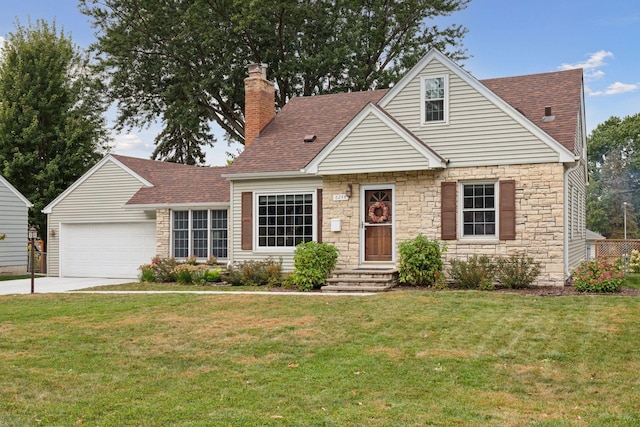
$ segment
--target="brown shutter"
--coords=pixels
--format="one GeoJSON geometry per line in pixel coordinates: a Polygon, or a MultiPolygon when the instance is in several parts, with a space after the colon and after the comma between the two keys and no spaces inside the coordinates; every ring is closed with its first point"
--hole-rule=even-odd
{"type": "Polygon", "coordinates": [[[500,181],[499,208],[499,240],[515,240],[516,236],[515,225],[515,180],[509,180],[507,181],[500,181]]]}
{"type": "Polygon", "coordinates": [[[441,240],[455,240],[457,237],[457,228],[456,221],[457,213],[456,209],[457,203],[457,182],[441,182],[441,240]]]}
{"type": "Polygon", "coordinates": [[[241,250],[252,250],[253,231],[252,216],[253,192],[242,192],[241,199],[241,250]]]}
{"type": "Polygon", "coordinates": [[[323,217],[323,206],[322,193],[322,189],[317,189],[317,225],[316,223],[317,228],[316,233],[317,231],[317,242],[322,244],[322,239],[323,217]]]}

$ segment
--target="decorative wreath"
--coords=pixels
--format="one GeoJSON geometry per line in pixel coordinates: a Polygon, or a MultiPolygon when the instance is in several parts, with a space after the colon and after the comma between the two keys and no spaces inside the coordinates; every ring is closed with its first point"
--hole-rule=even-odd
{"type": "Polygon", "coordinates": [[[384,202],[377,201],[369,207],[368,216],[371,222],[376,223],[380,223],[388,220],[388,208],[384,202]],[[382,210],[382,215],[379,216],[375,213],[378,208],[382,210]]]}

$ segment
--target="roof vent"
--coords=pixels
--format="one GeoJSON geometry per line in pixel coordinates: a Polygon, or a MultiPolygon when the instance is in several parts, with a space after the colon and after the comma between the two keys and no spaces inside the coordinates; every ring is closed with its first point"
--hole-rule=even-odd
{"type": "Polygon", "coordinates": [[[316,139],[316,135],[314,134],[308,134],[304,136],[304,140],[303,140],[305,143],[310,142],[314,142],[316,139]]]}
{"type": "Polygon", "coordinates": [[[542,119],[542,120],[544,123],[548,123],[554,121],[556,116],[552,115],[552,110],[551,106],[546,106],[545,108],[544,115],[542,119]]]}

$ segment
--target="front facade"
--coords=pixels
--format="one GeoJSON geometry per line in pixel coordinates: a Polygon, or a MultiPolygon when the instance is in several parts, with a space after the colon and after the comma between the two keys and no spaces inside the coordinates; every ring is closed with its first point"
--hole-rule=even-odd
{"type": "Polygon", "coordinates": [[[28,260],[27,241],[28,243],[28,210],[32,205],[17,189],[4,178],[0,175],[0,274],[23,274],[27,272],[28,260]]]}
{"type": "MultiPolygon", "coordinates": [[[[429,52],[393,89],[293,98],[275,117],[273,85],[266,80],[266,66],[251,65],[249,78],[245,79],[246,113],[245,151],[227,168],[203,168],[109,155],[48,207],[50,240],[49,273],[61,275],[89,274],[83,253],[106,244],[100,235],[129,236],[126,240],[107,243],[115,250],[127,243],[138,256],[128,255],[127,275],[154,255],[238,262],[269,258],[282,259],[284,270],[292,270],[295,245],[312,240],[334,244],[340,251],[338,268],[394,268],[398,262],[397,245],[420,234],[447,244],[446,261],[481,255],[505,256],[525,252],[543,265],[538,285],[562,285],[585,255],[585,187],[587,183],[583,87],[581,70],[479,81],[436,50],[429,52]]],[[[99,275],[107,275],[116,266],[105,264],[99,275]]],[[[98,255],[110,258],[104,250],[98,255]]]]}

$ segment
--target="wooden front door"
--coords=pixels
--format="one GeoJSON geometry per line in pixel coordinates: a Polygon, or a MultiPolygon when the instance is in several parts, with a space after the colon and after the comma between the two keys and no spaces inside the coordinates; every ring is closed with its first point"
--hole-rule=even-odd
{"type": "Polygon", "coordinates": [[[364,202],[362,205],[364,221],[364,261],[375,262],[389,262],[393,261],[393,213],[392,209],[393,205],[393,190],[390,188],[365,190],[364,195],[364,202]]]}

